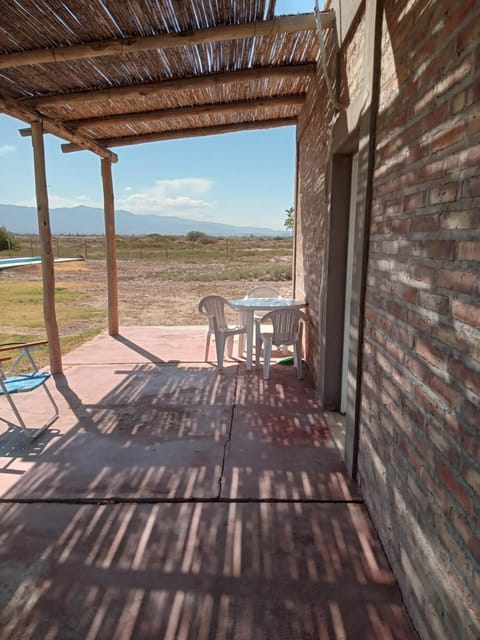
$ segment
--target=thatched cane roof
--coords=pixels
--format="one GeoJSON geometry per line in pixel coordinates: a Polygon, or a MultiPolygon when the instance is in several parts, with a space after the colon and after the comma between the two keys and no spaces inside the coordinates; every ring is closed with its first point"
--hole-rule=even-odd
{"type": "MultiPolygon", "coordinates": [[[[41,119],[46,129],[70,142],[63,147],[65,151],[88,148],[104,156],[114,157],[106,148],[140,142],[294,123],[302,107],[308,85],[315,71],[318,47],[313,14],[274,17],[274,0],[87,0],[0,0],[0,111],[29,122],[41,119]]],[[[330,26],[332,15],[325,11],[321,16],[325,26],[330,26]]]]}

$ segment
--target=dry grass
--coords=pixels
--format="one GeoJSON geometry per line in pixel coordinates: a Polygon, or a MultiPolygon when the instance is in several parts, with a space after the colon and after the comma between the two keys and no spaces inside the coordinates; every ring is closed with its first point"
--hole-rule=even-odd
{"type": "MultiPolygon", "coordinates": [[[[188,263],[147,259],[118,260],[119,317],[121,326],[155,326],[192,325],[205,324],[205,318],[197,314],[198,302],[204,296],[214,293],[229,298],[243,297],[260,279],[243,279],[248,271],[248,264],[259,265],[259,254],[255,252],[249,259],[244,260],[240,268],[232,263],[227,263],[233,275],[241,274],[239,279],[225,279],[225,262],[188,263]],[[201,270],[208,272],[210,281],[196,280],[201,270]]],[[[107,320],[106,312],[107,306],[106,273],[104,260],[89,260],[82,262],[62,263],[55,265],[56,289],[56,310],[63,353],[67,352],[106,328],[107,320]]],[[[43,317],[42,284],[41,269],[38,265],[19,269],[3,270],[0,274],[0,298],[3,303],[0,319],[0,343],[31,340],[45,337],[43,317]]],[[[261,282],[274,286],[285,295],[291,295],[291,281],[278,281],[262,277],[261,282]]],[[[290,255],[282,253],[269,265],[269,269],[277,263],[289,268],[290,255]]],[[[41,364],[46,364],[46,354],[40,355],[41,364]]],[[[268,277],[268,269],[263,271],[268,277]]]]}

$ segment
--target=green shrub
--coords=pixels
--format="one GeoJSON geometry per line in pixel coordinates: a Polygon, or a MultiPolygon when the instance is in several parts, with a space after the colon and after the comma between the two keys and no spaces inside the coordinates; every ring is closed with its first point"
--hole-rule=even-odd
{"type": "Polygon", "coordinates": [[[2,225],[0,228],[0,250],[17,250],[20,248],[20,244],[15,236],[10,232],[2,225]]]}
{"type": "Polygon", "coordinates": [[[194,242],[201,241],[207,238],[208,237],[205,233],[198,231],[191,231],[187,233],[185,237],[187,241],[194,242]]]}

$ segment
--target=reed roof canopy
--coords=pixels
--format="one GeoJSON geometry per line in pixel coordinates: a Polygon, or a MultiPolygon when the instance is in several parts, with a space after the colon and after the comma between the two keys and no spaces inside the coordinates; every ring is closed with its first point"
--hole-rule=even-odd
{"type": "MultiPolygon", "coordinates": [[[[68,141],[62,147],[65,152],[88,149],[105,158],[117,160],[110,148],[143,142],[294,124],[303,104],[309,82],[316,73],[318,42],[314,13],[275,17],[275,0],[124,0],[120,2],[72,0],[0,0],[0,111],[29,123],[41,121],[45,130],[68,141]]],[[[321,25],[326,28],[334,25],[334,12],[320,12],[321,25]]]]}

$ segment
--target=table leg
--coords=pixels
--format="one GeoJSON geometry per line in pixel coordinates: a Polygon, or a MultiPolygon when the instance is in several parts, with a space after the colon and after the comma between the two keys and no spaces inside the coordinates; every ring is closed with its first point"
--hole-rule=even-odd
{"type": "Polygon", "coordinates": [[[252,369],[253,339],[254,314],[254,310],[247,310],[246,315],[246,323],[247,333],[246,338],[247,360],[247,369],[252,369]]]}

